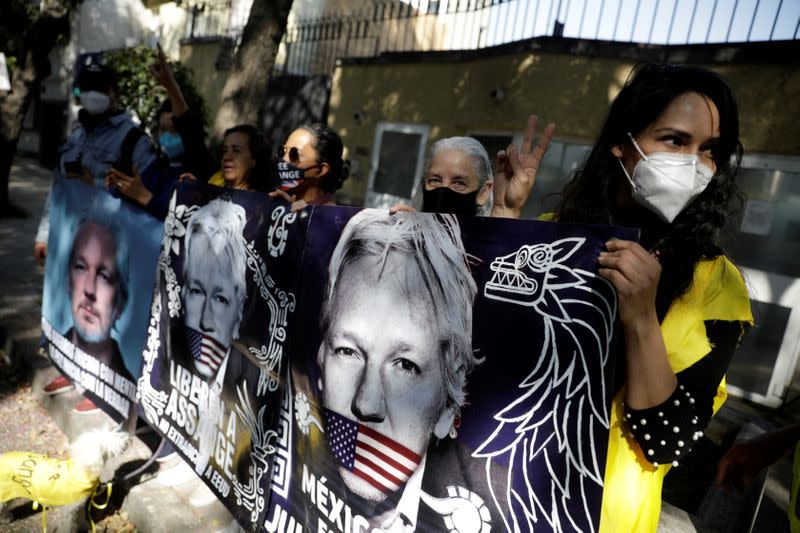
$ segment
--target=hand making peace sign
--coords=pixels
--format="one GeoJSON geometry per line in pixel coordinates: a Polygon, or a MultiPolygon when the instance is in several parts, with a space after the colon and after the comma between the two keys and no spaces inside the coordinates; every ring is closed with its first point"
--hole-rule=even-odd
{"type": "Polygon", "coordinates": [[[519,218],[535,181],[540,164],[548,148],[555,129],[555,123],[549,123],[545,128],[536,148],[532,149],[537,120],[537,115],[531,115],[528,120],[521,149],[517,148],[512,142],[505,151],[498,152],[496,159],[496,166],[493,190],[493,203],[492,216],[496,217],[519,218]]]}

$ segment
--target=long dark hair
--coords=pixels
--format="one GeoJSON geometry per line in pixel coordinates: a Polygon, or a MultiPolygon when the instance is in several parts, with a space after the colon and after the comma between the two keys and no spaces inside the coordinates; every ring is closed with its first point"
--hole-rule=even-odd
{"type": "Polygon", "coordinates": [[[686,66],[642,64],[634,68],[625,85],[610,107],[600,134],[583,167],[577,170],[562,192],[556,214],[559,220],[569,222],[608,223],[624,221],[615,204],[619,185],[624,177],[618,160],[611,152],[612,147],[630,143],[627,132],[636,137],[657,119],[675,98],[687,92],[696,92],[709,98],[717,107],[720,118],[720,139],[712,154],[718,170],[708,187],[681,212],[671,224],[664,223],[643,210],[636,223],[642,228],[643,245],[657,248],[662,267],[656,302],[659,318],[663,318],[673,300],[685,293],[691,284],[696,263],[702,258],[714,258],[724,253],[719,244],[719,235],[728,218],[741,210],[743,196],[735,180],[742,153],[739,132],[738,108],[733,90],[721,76],[705,69],[686,66]]]}
{"type": "Polygon", "coordinates": [[[300,128],[305,130],[314,135],[316,140],[315,147],[319,155],[318,163],[326,162],[329,167],[329,171],[322,179],[320,185],[324,191],[331,193],[341,188],[344,182],[349,175],[349,164],[342,159],[343,153],[343,144],[341,138],[333,129],[322,123],[301,124],[300,128]]]}
{"type": "Polygon", "coordinates": [[[248,145],[250,152],[256,163],[248,177],[248,187],[253,190],[266,193],[275,189],[280,183],[277,170],[274,152],[271,145],[262,132],[250,124],[239,124],[224,131],[223,139],[232,133],[245,133],[248,137],[248,145]]]}

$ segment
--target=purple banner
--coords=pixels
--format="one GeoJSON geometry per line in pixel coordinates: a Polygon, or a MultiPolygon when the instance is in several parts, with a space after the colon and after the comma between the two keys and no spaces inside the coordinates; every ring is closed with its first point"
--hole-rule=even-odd
{"type": "Polygon", "coordinates": [[[597,275],[597,257],[609,237],[635,239],[634,232],[618,228],[419,214],[389,214],[383,211],[318,208],[310,215],[300,286],[282,420],[285,433],[279,448],[282,476],[274,481],[266,531],[560,531],[567,530],[598,531],[614,363],[610,354],[617,299],[611,285],[597,275]]]}
{"type": "Polygon", "coordinates": [[[597,274],[597,257],[608,238],[636,238],[633,231],[619,228],[382,211],[314,206],[296,215],[262,195],[204,187],[179,188],[165,225],[139,391],[143,416],[169,439],[248,531],[529,531],[598,530],[614,368],[612,344],[617,299],[611,285],[597,274]]]}

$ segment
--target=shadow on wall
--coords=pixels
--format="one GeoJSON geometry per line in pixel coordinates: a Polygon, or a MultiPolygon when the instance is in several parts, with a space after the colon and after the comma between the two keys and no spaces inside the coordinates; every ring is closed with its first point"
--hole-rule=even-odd
{"type": "Polygon", "coordinates": [[[327,123],[328,113],[328,103],[330,95],[330,78],[324,75],[302,76],[285,75],[272,77],[269,82],[261,113],[260,126],[267,136],[271,144],[275,147],[282,145],[293,130],[301,124],[317,122],[327,123]]]}

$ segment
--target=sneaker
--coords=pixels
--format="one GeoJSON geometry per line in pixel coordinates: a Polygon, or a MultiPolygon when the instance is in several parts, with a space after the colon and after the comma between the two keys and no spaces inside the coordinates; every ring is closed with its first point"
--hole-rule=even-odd
{"type": "Polygon", "coordinates": [[[198,486],[190,493],[188,500],[191,505],[196,508],[205,507],[218,502],[218,498],[205,483],[198,483],[198,486]]]}
{"type": "Polygon", "coordinates": [[[80,414],[90,414],[98,412],[100,410],[89,398],[83,397],[78,403],[75,407],[74,411],[80,414]]]}
{"type": "Polygon", "coordinates": [[[45,386],[44,391],[47,395],[55,395],[64,392],[68,391],[74,387],[70,381],[62,375],[60,375],[52,380],[49,384],[45,386]]]}

